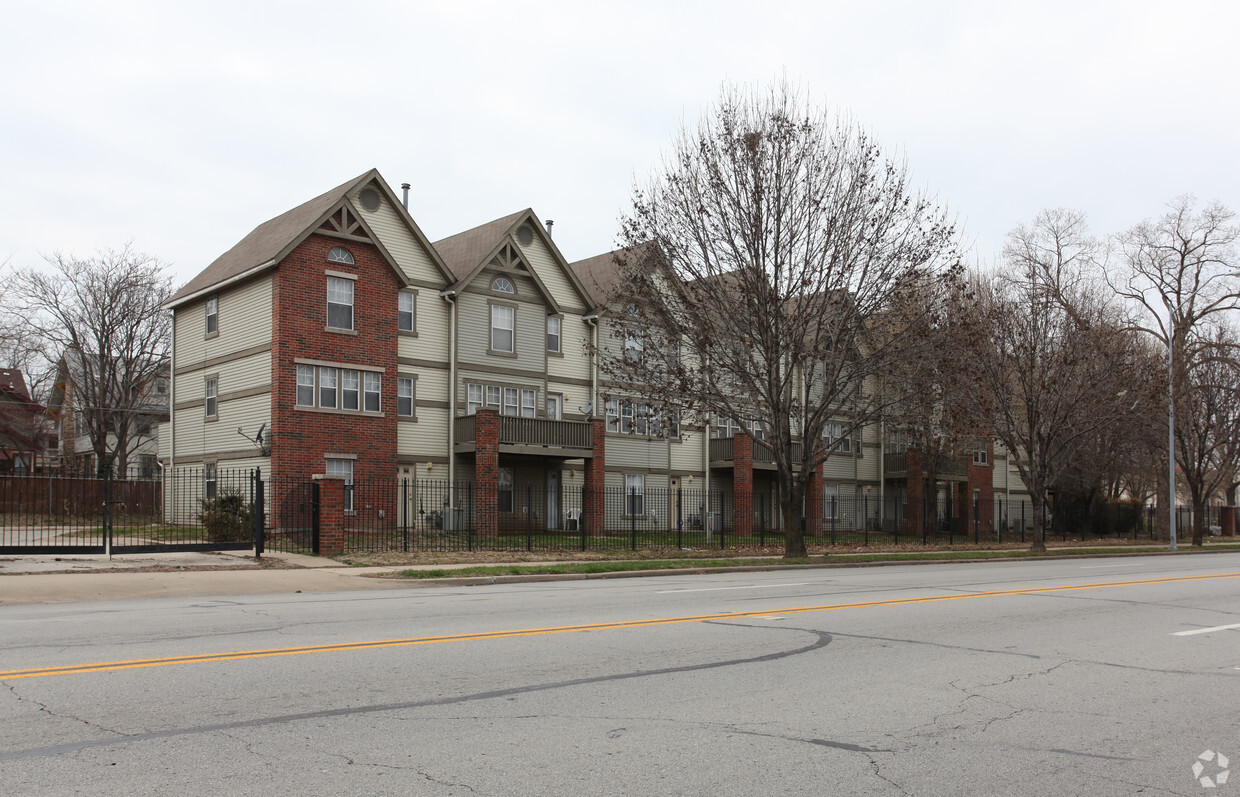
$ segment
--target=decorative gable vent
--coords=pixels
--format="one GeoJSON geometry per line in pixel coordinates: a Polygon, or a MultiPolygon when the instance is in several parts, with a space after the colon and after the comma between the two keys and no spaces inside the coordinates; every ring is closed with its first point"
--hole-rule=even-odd
{"type": "Polygon", "coordinates": [[[506,244],[490,262],[488,266],[511,269],[527,270],[527,267],[515,249],[511,244],[506,244]]]}

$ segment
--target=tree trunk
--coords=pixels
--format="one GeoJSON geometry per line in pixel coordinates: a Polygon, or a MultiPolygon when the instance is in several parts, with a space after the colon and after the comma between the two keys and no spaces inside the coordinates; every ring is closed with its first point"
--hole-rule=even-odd
{"type": "Polygon", "coordinates": [[[801,514],[798,510],[797,502],[790,500],[784,502],[781,508],[782,512],[785,531],[785,558],[805,558],[807,554],[804,533],[801,523],[801,514]]]}
{"type": "Polygon", "coordinates": [[[1030,490],[1031,510],[1033,529],[1031,552],[1046,552],[1045,531],[1045,512],[1046,504],[1045,491],[1041,483],[1031,479],[1030,490]]]}
{"type": "Polygon", "coordinates": [[[1196,547],[1202,547],[1204,542],[1204,529],[1205,529],[1207,502],[1204,496],[1198,495],[1195,490],[1192,499],[1193,514],[1192,533],[1192,545],[1196,547]]]}

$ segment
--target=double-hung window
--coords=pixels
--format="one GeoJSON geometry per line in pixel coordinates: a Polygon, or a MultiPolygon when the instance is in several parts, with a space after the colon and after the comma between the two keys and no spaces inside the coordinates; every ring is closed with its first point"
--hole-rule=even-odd
{"type": "Polygon", "coordinates": [[[218,297],[214,297],[207,298],[206,305],[206,334],[211,335],[218,332],[218,297]]]}
{"type": "Polygon", "coordinates": [[[495,304],[491,306],[491,351],[506,353],[514,353],[515,307],[495,304]]]}
{"type": "Polygon", "coordinates": [[[620,432],[626,434],[632,433],[633,429],[633,422],[634,406],[631,401],[622,401],[620,407],[620,432]]]}
{"type": "Polygon", "coordinates": [[[341,372],[342,406],[343,409],[357,411],[360,406],[359,402],[360,394],[359,372],[351,369],[346,369],[341,372]]]}
{"type": "Polygon", "coordinates": [[[644,474],[625,474],[625,499],[626,515],[636,516],[644,514],[644,474]]]}
{"type": "Polygon", "coordinates": [[[547,351],[550,353],[561,353],[561,340],[562,318],[553,316],[547,318],[547,351]]]}
{"type": "Polygon", "coordinates": [[[315,384],[315,366],[298,364],[297,369],[297,381],[296,404],[300,406],[314,406],[315,384]]]}
{"type": "Polygon", "coordinates": [[[407,291],[403,291],[398,294],[398,330],[411,332],[415,330],[415,294],[407,291]]]}
{"type": "Polygon", "coordinates": [[[625,358],[628,362],[637,363],[642,360],[644,345],[643,334],[641,330],[633,327],[628,327],[625,332],[625,339],[624,343],[625,351],[625,358]]]}
{"type": "Polygon", "coordinates": [[[205,410],[204,415],[208,418],[213,418],[217,416],[217,408],[218,378],[212,377],[205,380],[205,410]]]}
{"type": "Polygon", "coordinates": [[[844,425],[839,423],[829,423],[824,425],[824,447],[830,450],[838,439],[839,443],[837,450],[842,453],[851,453],[852,449],[852,439],[844,436],[844,425]]]}
{"type": "Polygon", "coordinates": [[[519,415],[519,392],[518,388],[512,387],[504,387],[504,404],[502,413],[505,415],[515,416],[519,415]]]}
{"type": "Polygon", "coordinates": [[[382,388],[381,381],[381,374],[374,372],[364,372],[364,402],[363,409],[367,412],[380,412],[380,396],[382,388]]]}
{"type": "Polygon", "coordinates": [[[536,398],[537,392],[532,389],[521,389],[521,417],[530,418],[535,417],[536,409],[536,398]]]}
{"type": "Polygon", "coordinates": [[[502,401],[502,395],[503,391],[500,386],[492,385],[486,385],[486,408],[501,411],[502,401]]]}
{"type": "Polygon", "coordinates": [[[620,432],[620,416],[619,401],[615,399],[608,399],[605,404],[606,420],[606,430],[610,432],[620,432]]]}
{"type": "Polygon", "coordinates": [[[670,409],[669,418],[669,436],[676,439],[680,439],[680,411],[679,407],[674,407],[670,409]]]}
{"type": "Polygon", "coordinates": [[[397,382],[397,415],[403,417],[412,417],[414,414],[414,379],[410,377],[398,377],[397,382]]]}
{"type": "Polygon", "coordinates": [[[354,281],[339,277],[327,276],[327,327],[335,329],[352,330],[354,326],[354,281]]]}
{"type": "Polygon", "coordinates": [[[483,385],[475,383],[469,383],[467,389],[467,415],[473,415],[479,409],[483,407],[484,398],[483,385]]]}
{"type": "Polygon", "coordinates": [[[319,367],[319,406],[323,408],[334,409],[338,407],[338,372],[336,368],[319,367]]]}
{"type": "Polygon", "coordinates": [[[975,451],[973,455],[973,464],[978,465],[984,465],[988,464],[988,452],[984,450],[975,451]]]}
{"type": "Polygon", "coordinates": [[[207,499],[213,499],[217,497],[218,472],[216,462],[206,462],[204,465],[204,497],[207,499]]]}

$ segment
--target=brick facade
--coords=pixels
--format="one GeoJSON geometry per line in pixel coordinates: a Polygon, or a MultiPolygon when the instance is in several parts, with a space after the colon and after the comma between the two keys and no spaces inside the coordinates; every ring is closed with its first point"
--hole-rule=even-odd
{"type": "Polygon", "coordinates": [[[748,434],[738,433],[733,438],[733,532],[739,536],[748,536],[752,535],[753,515],[753,440],[748,434]]]}
{"type": "Polygon", "coordinates": [[[602,536],[605,529],[605,506],[606,502],[605,479],[605,445],[606,431],[605,418],[591,418],[591,431],[593,456],[585,462],[583,506],[583,519],[585,527],[592,536],[602,536]]]}
{"type": "Polygon", "coordinates": [[[476,515],[477,532],[483,536],[494,536],[498,534],[498,501],[500,417],[497,411],[490,409],[478,409],[474,415],[475,429],[475,477],[477,494],[476,515]]]}
{"type": "MultiPolygon", "coordinates": [[[[396,474],[397,278],[373,244],[312,234],[280,262],[273,279],[271,428],[272,438],[271,469],[281,475],[308,477],[325,472],[325,453],[354,454],[354,479],[392,478],[396,474]],[[383,369],[379,414],[301,408],[296,405],[297,359],[383,369]],[[354,275],[353,332],[327,331],[327,271],[354,275]],[[338,245],[350,251],[356,265],[328,263],[328,252],[338,245]]],[[[337,385],[339,407],[342,386],[337,385]]]]}

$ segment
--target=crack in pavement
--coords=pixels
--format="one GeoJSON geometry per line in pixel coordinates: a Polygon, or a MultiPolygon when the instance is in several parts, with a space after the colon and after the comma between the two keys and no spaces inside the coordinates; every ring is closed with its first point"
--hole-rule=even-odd
{"type": "MultiPolygon", "coordinates": [[[[814,638],[810,644],[797,648],[746,658],[582,678],[542,684],[499,689],[452,697],[331,709],[137,734],[122,734],[118,731],[108,731],[119,735],[115,738],[84,741],[33,749],[0,753],[0,761],[59,755],[102,746],[196,735],[246,728],[256,728],[305,720],[324,719],[451,705],[602,683],[703,671],[743,665],[772,662],[821,650],[831,643],[832,635],[822,631],[784,626],[748,626],[783,632],[790,631],[809,634],[814,638]]],[[[706,624],[731,625],[736,624],[719,622],[706,624]]]]}
{"type": "Polygon", "coordinates": [[[101,725],[83,718],[67,714],[60,714],[54,711],[47,705],[35,699],[18,694],[14,685],[10,683],[1,682],[19,703],[33,704],[40,712],[57,719],[66,719],[80,723],[89,728],[127,738],[131,735],[118,730],[101,725]]]}

